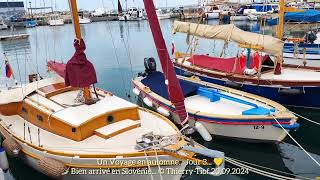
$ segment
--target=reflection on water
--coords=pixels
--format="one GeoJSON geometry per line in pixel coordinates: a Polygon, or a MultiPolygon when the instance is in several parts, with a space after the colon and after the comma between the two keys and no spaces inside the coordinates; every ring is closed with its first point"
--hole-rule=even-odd
{"type": "MultiPolygon", "coordinates": [[[[297,175],[300,175],[305,177],[314,178],[317,176],[320,176],[319,166],[314,162],[313,162],[307,154],[300,148],[296,146],[286,143],[280,143],[279,145],[279,149],[281,153],[281,156],[286,167],[297,175]]],[[[319,155],[311,153],[310,154],[316,161],[320,162],[320,155],[319,155]]]]}
{"type": "MultiPolygon", "coordinates": [[[[147,21],[123,22],[112,21],[110,22],[100,22],[82,25],[82,34],[87,46],[86,54],[88,58],[95,66],[98,78],[98,82],[97,86],[110,91],[123,98],[136,102],[136,97],[131,94],[131,80],[139,72],[144,71],[143,60],[146,57],[154,57],[157,59],[158,69],[160,69],[156,50],[154,46],[152,36],[147,21]]],[[[74,53],[73,43],[74,33],[72,25],[68,24],[63,26],[55,27],[43,26],[31,29],[17,30],[30,34],[28,39],[7,42],[3,40],[0,44],[2,52],[6,52],[11,63],[15,74],[18,80],[24,81],[27,74],[38,72],[45,77],[47,72],[46,61],[51,60],[66,62],[74,53]]],[[[200,136],[193,137],[198,141],[213,149],[217,149],[225,152],[227,156],[269,167],[290,173],[313,172],[306,170],[310,167],[306,164],[299,170],[295,169],[282,157],[283,149],[271,144],[253,144],[235,141],[228,139],[220,139],[214,138],[213,142],[208,143],[203,141],[200,136]]],[[[236,56],[240,53],[237,44],[230,42],[226,44],[226,49],[223,54],[224,41],[212,40],[198,39],[197,53],[204,53],[217,56],[236,56]]],[[[319,127],[315,127],[305,122],[301,122],[302,126],[297,132],[290,132],[302,145],[315,154],[320,154],[320,141],[315,141],[314,133],[319,132],[319,127]]],[[[173,35],[171,31],[172,20],[160,20],[161,26],[169,51],[173,40],[178,51],[185,52],[189,46],[186,43],[186,35],[179,33],[173,35]]],[[[34,179],[45,180],[46,178],[29,168],[25,168],[24,164],[16,160],[12,160],[12,171],[16,180],[34,179]]],[[[245,30],[272,34],[272,28],[266,27],[260,28],[259,23],[255,22],[235,22],[238,27],[245,30]]],[[[256,174],[250,173],[249,175],[243,176],[225,176],[219,177],[216,179],[257,179],[256,174]]],[[[185,179],[212,179],[212,176],[194,175],[185,179]]],[[[4,76],[3,64],[4,64],[2,55],[0,58],[1,76],[4,76]]],[[[312,119],[320,118],[320,113],[307,115],[312,119]]],[[[205,23],[213,25],[220,23],[214,20],[205,23]]],[[[306,162],[313,163],[306,158],[306,162]]],[[[0,33],[8,33],[5,30],[0,33]]],[[[305,111],[297,113],[307,113],[305,111]]],[[[263,177],[258,176],[260,180],[263,177]]],[[[302,155],[298,157],[306,157],[302,155]]]]}

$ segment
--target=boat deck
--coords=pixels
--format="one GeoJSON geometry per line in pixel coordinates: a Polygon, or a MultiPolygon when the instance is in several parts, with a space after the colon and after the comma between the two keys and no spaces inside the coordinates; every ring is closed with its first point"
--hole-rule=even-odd
{"type": "Polygon", "coordinates": [[[204,113],[212,114],[231,115],[241,115],[243,111],[245,111],[250,109],[253,107],[246,105],[237,103],[226,99],[222,99],[218,101],[212,102],[211,102],[209,98],[197,95],[189,97],[188,96],[185,100],[186,108],[194,111],[198,111],[204,113]]]}
{"type": "MultiPolygon", "coordinates": [[[[88,138],[78,142],[52,133],[42,129],[40,129],[40,136],[38,134],[38,127],[26,121],[22,118],[16,115],[12,116],[4,116],[0,114],[0,118],[2,119],[1,124],[6,127],[10,126],[9,130],[19,138],[23,140],[36,146],[39,146],[39,137],[40,137],[40,144],[43,148],[48,149],[55,151],[62,151],[66,153],[85,154],[99,154],[122,153],[128,153],[137,152],[134,148],[136,144],[136,140],[144,134],[151,132],[155,134],[166,136],[176,134],[176,130],[165,121],[157,116],[147,112],[139,110],[139,114],[142,120],[137,121],[141,125],[138,127],[136,127],[106,139],[101,137],[97,135],[93,135],[88,138]],[[27,132],[30,126],[30,134],[27,132]],[[25,130],[24,127],[24,123],[26,123],[25,130]],[[26,135],[24,139],[24,137],[24,131],[26,135]]],[[[117,130],[116,126],[119,125],[120,129],[124,128],[124,124],[120,120],[119,124],[115,123],[103,127],[103,129],[108,129],[112,127],[113,131],[117,130]]]]}
{"type": "Polygon", "coordinates": [[[282,74],[278,75],[274,75],[273,71],[261,74],[261,79],[270,80],[274,80],[293,81],[302,81],[319,82],[320,80],[320,71],[311,70],[295,68],[283,68],[282,70],[282,74]]]}

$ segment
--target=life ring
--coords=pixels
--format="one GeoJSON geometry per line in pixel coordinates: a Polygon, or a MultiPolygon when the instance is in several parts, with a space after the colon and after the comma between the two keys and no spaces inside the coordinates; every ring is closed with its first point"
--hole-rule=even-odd
{"type": "Polygon", "coordinates": [[[246,67],[246,56],[242,54],[239,58],[240,69],[242,70],[244,74],[251,75],[253,75],[257,73],[260,68],[260,54],[257,52],[255,52],[250,58],[252,59],[250,60],[253,64],[253,68],[251,65],[252,68],[250,68],[246,67]]]}

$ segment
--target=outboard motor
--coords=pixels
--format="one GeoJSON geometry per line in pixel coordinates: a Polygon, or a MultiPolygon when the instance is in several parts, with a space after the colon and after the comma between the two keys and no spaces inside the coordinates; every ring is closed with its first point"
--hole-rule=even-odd
{"type": "Polygon", "coordinates": [[[145,73],[148,74],[150,74],[156,71],[156,62],[154,58],[152,57],[148,57],[150,58],[144,58],[145,73]]]}
{"type": "Polygon", "coordinates": [[[140,72],[139,71],[138,76],[142,77],[146,77],[147,75],[151,74],[156,71],[156,62],[154,58],[152,57],[148,57],[150,58],[144,58],[144,62],[145,70],[144,72],[140,72]]]}
{"type": "Polygon", "coordinates": [[[316,32],[312,31],[311,31],[307,33],[305,37],[306,44],[307,43],[311,43],[312,45],[317,38],[317,36],[316,32]]]}

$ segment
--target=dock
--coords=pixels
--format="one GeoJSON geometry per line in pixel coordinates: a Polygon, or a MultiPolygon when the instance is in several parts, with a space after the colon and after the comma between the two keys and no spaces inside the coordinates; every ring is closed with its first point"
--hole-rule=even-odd
{"type": "Polygon", "coordinates": [[[10,35],[0,36],[0,41],[13,40],[21,39],[25,39],[29,37],[29,34],[13,34],[15,35],[10,35]]]}

